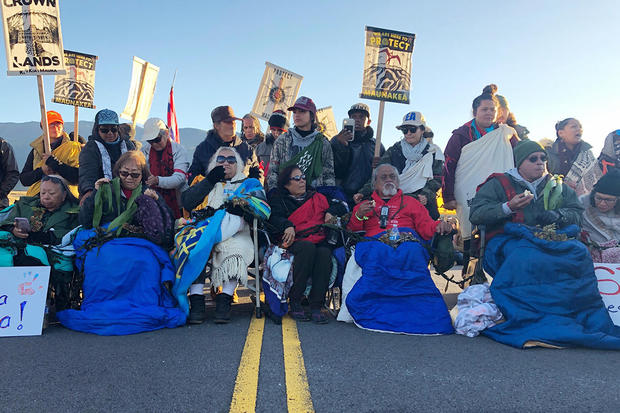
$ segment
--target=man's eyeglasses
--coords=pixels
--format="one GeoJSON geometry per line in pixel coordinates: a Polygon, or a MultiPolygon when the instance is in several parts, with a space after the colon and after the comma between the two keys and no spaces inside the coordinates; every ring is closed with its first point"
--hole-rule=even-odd
{"type": "Polygon", "coordinates": [[[300,174],[302,175],[297,175],[290,177],[290,180],[296,181],[298,182],[302,180],[306,181],[306,175],[304,174],[300,174]]]}
{"type": "Polygon", "coordinates": [[[594,200],[595,198],[595,202],[608,204],[613,204],[617,202],[617,198],[602,198],[596,195],[595,194],[594,200]]]}
{"type": "Polygon", "coordinates": [[[118,131],[118,127],[116,126],[112,126],[114,127],[99,127],[99,131],[104,134],[106,134],[110,132],[115,133],[119,132],[118,131]]]}
{"type": "Polygon", "coordinates": [[[547,157],[546,155],[542,155],[538,156],[534,155],[535,156],[531,156],[528,158],[529,162],[534,163],[536,163],[540,158],[540,161],[545,162],[547,161],[547,157]]]}
{"type": "Polygon", "coordinates": [[[413,125],[415,126],[402,127],[401,130],[405,136],[408,133],[416,133],[418,129],[418,126],[417,126],[413,125]]]}
{"type": "Polygon", "coordinates": [[[120,172],[119,170],[119,175],[123,178],[128,178],[126,177],[130,176],[135,179],[140,178],[142,174],[140,173],[130,172],[122,170],[120,172]]]}
{"type": "Polygon", "coordinates": [[[150,143],[148,144],[154,144],[158,143],[162,140],[163,136],[164,135],[158,135],[158,136],[150,140],[148,140],[146,141],[150,143]]]}
{"type": "Polygon", "coordinates": [[[235,156],[227,156],[229,157],[223,156],[218,156],[216,159],[216,163],[221,164],[225,163],[226,162],[230,164],[236,164],[237,162],[237,160],[235,156]]]}

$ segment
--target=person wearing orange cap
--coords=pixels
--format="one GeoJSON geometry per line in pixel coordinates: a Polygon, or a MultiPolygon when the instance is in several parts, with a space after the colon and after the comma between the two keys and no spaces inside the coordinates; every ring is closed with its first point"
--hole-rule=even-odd
{"type": "Polygon", "coordinates": [[[61,175],[69,184],[69,189],[77,198],[77,186],[79,175],[79,156],[81,149],[81,145],[78,139],[73,139],[63,130],[64,124],[63,118],[57,111],[47,111],[48,133],[50,142],[51,154],[44,153],[43,134],[34,140],[30,145],[32,149],[28,156],[20,176],[21,183],[28,188],[27,196],[34,196],[38,194],[40,189],[41,178],[46,175],[61,175]]]}

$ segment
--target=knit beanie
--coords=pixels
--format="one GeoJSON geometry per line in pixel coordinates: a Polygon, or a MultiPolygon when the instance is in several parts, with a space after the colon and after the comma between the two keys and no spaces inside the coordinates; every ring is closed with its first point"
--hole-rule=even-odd
{"type": "Polygon", "coordinates": [[[594,186],[592,191],[595,192],[613,196],[620,196],[620,173],[614,170],[612,170],[600,178],[594,186]]]}
{"type": "Polygon", "coordinates": [[[546,150],[538,143],[534,141],[528,140],[523,140],[519,142],[513,149],[515,164],[517,168],[532,154],[538,152],[542,152],[547,154],[546,150]]]}
{"type": "Polygon", "coordinates": [[[277,110],[273,112],[268,121],[269,126],[283,130],[286,130],[288,127],[288,123],[286,118],[286,114],[281,110],[277,110]]]}

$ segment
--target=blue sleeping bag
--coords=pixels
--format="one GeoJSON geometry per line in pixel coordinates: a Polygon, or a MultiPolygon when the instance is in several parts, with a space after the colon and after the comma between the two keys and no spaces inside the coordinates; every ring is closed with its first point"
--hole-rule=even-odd
{"type": "MultiPolygon", "coordinates": [[[[362,276],[355,284],[347,296],[346,301],[347,308],[357,325],[367,329],[389,332],[412,334],[450,334],[454,332],[447,308],[441,294],[435,286],[428,269],[429,253],[421,242],[406,242],[395,248],[378,241],[358,242],[355,249],[355,260],[362,269],[362,276]]],[[[406,232],[414,232],[408,228],[406,232]]]]}
{"type": "Polygon", "coordinates": [[[126,335],[159,329],[177,327],[185,324],[186,316],[163,285],[165,281],[174,282],[174,268],[166,252],[158,246],[147,240],[139,238],[116,238],[87,251],[80,248],[94,233],[93,229],[79,232],[74,242],[77,258],[76,263],[79,269],[84,269],[83,300],[80,310],[66,310],[56,314],[62,324],[70,329],[103,335],[126,335]]]}
{"type": "MultiPolygon", "coordinates": [[[[560,241],[547,241],[535,237],[531,228],[519,224],[507,223],[503,233],[490,239],[484,258],[484,269],[494,277],[490,290],[493,298],[507,321],[483,331],[485,335],[499,342],[520,348],[528,341],[537,341],[561,347],[579,346],[603,349],[620,349],[620,328],[613,324],[600,295],[591,257],[585,245],[576,240],[560,241]]],[[[576,226],[571,226],[561,231],[571,237],[576,237],[580,229],[576,226]]]]}

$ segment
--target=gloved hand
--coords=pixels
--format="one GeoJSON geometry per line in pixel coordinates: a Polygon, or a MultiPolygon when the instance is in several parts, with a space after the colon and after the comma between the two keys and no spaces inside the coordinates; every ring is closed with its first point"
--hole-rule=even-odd
{"type": "Polygon", "coordinates": [[[217,184],[216,183],[224,181],[225,171],[223,166],[221,165],[215,167],[208,173],[206,177],[209,182],[213,185],[217,184]]]}
{"type": "Polygon", "coordinates": [[[225,208],[228,213],[241,217],[243,219],[249,224],[253,221],[253,216],[245,210],[239,205],[235,205],[231,202],[229,202],[225,204],[225,208]]]}
{"type": "Polygon", "coordinates": [[[547,210],[538,215],[537,219],[537,223],[543,226],[549,225],[555,223],[559,224],[560,222],[561,216],[557,211],[553,210],[547,210]]]}
{"type": "Polygon", "coordinates": [[[248,177],[249,178],[251,178],[260,179],[261,173],[261,171],[259,167],[254,166],[249,168],[248,177]]]}

